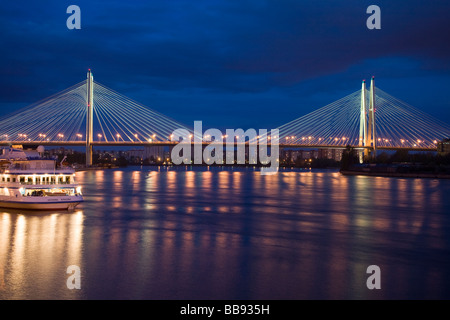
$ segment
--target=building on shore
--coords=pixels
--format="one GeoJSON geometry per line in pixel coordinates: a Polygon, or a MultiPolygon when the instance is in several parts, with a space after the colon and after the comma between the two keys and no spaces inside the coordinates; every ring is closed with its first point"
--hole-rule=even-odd
{"type": "Polygon", "coordinates": [[[145,160],[148,160],[156,162],[162,161],[166,156],[166,151],[164,147],[162,146],[146,146],[142,149],[133,149],[126,151],[125,152],[126,156],[125,156],[127,160],[134,162],[139,162],[139,163],[145,160]]]}
{"type": "Polygon", "coordinates": [[[331,159],[337,161],[341,161],[344,149],[322,149],[306,150],[308,149],[301,150],[289,149],[285,149],[280,151],[280,159],[282,163],[294,163],[299,160],[302,161],[316,159],[331,159]]]}
{"type": "Polygon", "coordinates": [[[450,154],[450,138],[446,139],[444,139],[437,144],[437,150],[439,154],[446,155],[450,154]]]}
{"type": "Polygon", "coordinates": [[[318,150],[319,154],[318,158],[323,159],[331,159],[337,161],[341,161],[344,149],[320,149],[318,150]]]}

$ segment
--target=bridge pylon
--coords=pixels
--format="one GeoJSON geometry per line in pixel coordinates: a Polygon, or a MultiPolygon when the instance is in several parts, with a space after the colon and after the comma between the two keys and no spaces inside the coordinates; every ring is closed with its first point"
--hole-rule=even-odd
{"type": "Polygon", "coordinates": [[[92,166],[92,154],[93,150],[92,146],[93,136],[93,79],[93,74],[89,68],[87,75],[87,100],[86,133],[86,166],[92,166]]]}
{"type": "MultiPolygon", "coordinates": [[[[366,87],[365,80],[363,80],[362,83],[361,95],[360,116],[360,125],[359,146],[363,148],[366,144],[367,129],[366,116],[366,87]]],[[[359,159],[360,163],[363,163],[364,157],[368,156],[366,155],[366,149],[363,149],[359,151],[359,159]]]]}
{"type": "Polygon", "coordinates": [[[370,144],[367,144],[372,147],[371,150],[371,156],[374,157],[376,156],[376,142],[375,111],[375,84],[374,75],[371,80],[370,90],[369,105],[369,117],[368,136],[370,140],[370,144]]]}
{"type": "Polygon", "coordinates": [[[372,157],[376,157],[376,144],[375,109],[375,84],[374,77],[372,77],[370,86],[369,101],[369,105],[367,108],[366,89],[365,80],[363,80],[361,94],[360,130],[359,145],[361,147],[367,147],[360,151],[359,156],[360,163],[362,163],[365,158],[372,157]],[[367,111],[368,116],[365,115],[367,111]]]}

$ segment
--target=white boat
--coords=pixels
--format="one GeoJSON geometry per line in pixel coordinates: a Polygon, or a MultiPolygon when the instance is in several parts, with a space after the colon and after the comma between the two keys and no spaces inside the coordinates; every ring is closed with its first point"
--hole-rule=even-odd
{"type": "Polygon", "coordinates": [[[75,208],[83,199],[81,188],[75,181],[75,171],[73,168],[59,164],[53,159],[45,159],[41,157],[44,148],[40,145],[37,150],[24,150],[21,148],[4,148],[0,160],[0,207],[22,209],[45,210],[70,210],[75,208]]]}

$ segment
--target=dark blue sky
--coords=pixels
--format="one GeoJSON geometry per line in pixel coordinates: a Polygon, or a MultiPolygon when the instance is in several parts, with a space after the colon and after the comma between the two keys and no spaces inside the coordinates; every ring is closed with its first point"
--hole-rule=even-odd
{"type": "Polygon", "coordinates": [[[450,83],[450,1],[387,1],[345,0],[327,1],[273,0],[191,0],[107,1],[54,0],[50,1],[2,1],[0,5],[1,50],[0,89],[0,115],[37,101],[85,79],[87,69],[92,68],[95,80],[189,126],[196,120],[203,120],[204,127],[229,128],[274,128],[358,90],[362,79],[375,75],[377,86],[394,96],[445,121],[450,124],[450,104],[447,94],[450,83]],[[71,3],[81,7],[81,30],[68,30],[66,26],[66,9],[71,3]],[[366,29],[366,9],[371,3],[381,7],[381,30],[366,29]]]}

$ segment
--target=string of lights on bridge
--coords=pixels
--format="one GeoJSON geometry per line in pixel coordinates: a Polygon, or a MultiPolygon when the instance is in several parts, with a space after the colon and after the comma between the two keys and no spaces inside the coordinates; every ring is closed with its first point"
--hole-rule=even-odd
{"type": "MultiPolygon", "coordinates": [[[[318,146],[322,144],[327,145],[333,145],[344,146],[348,145],[357,146],[359,142],[359,139],[351,139],[344,137],[331,137],[327,138],[305,137],[287,136],[283,140],[278,142],[285,145],[305,145],[318,146]]],[[[37,139],[30,139],[27,134],[18,134],[16,139],[7,139],[8,135],[3,136],[6,138],[2,141],[9,141],[24,142],[28,143],[33,142],[49,142],[50,140],[46,134],[39,134],[37,139]]],[[[425,147],[429,147],[431,144],[424,140],[410,141],[406,139],[400,139],[401,146],[425,147]]],[[[146,142],[158,142],[155,134],[147,138],[141,137],[137,133],[133,135],[135,139],[130,141],[145,143],[146,142]]],[[[378,145],[395,147],[400,145],[393,143],[392,139],[379,138],[377,139],[378,145]]],[[[51,141],[64,142],[64,134],[57,134],[58,139],[51,141]]],[[[125,141],[120,134],[116,134],[115,142],[125,141]]],[[[77,139],[73,141],[83,141],[83,134],[76,134],[77,139]]],[[[103,135],[99,133],[96,141],[102,142],[103,135]]],[[[439,141],[433,139],[432,144],[436,146],[439,141]]],[[[227,134],[222,136],[223,141],[227,140],[228,136],[227,134]]],[[[167,137],[167,141],[171,141],[172,135],[167,137]]],[[[242,136],[236,135],[234,140],[237,140],[242,136]]],[[[209,135],[204,137],[209,140],[209,135]]],[[[268,140],[271,140],[271,136],[268,136],[268,140]]],[[[191,141],[193,135],[190,135],[191,141]]]]}

